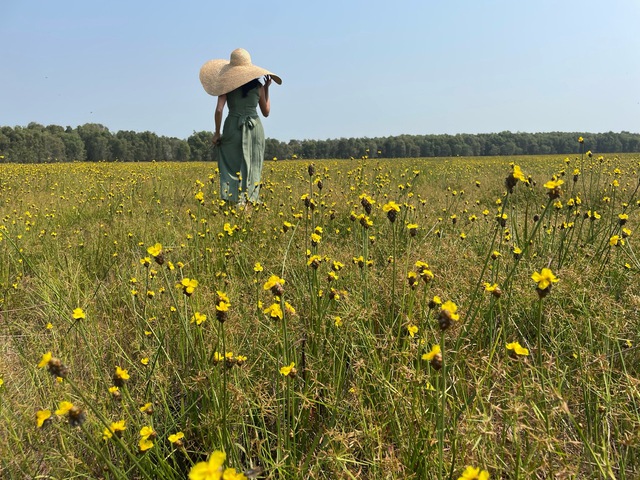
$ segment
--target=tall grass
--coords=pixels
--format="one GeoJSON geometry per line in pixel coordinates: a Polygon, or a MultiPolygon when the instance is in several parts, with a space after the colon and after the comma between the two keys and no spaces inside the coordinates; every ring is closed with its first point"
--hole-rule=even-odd
{"type": "Polygon", "coordinates": [[[267,163],[259,204],[245,210],[219,201],[215,163],[0,165],[0,312],[2,319],[0,350],[0,475],[4,478],[185,478],[200,461],[217,468],[226,452],[226,464],[255,478],[483,478],[487,471],[491,478],[637,478],[640,473],[639,355],[640,261],[634,249],[639,209],[639,156],[600,157],[585,152],[578,157],[467,158],[267,163]]]}

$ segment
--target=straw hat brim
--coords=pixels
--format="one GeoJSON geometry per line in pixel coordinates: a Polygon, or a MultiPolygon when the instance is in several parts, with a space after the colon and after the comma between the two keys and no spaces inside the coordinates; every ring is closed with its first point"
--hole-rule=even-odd
{"type": "Polygon", "coordinates": [[[270,71],[252,64],[244,65],[233,65],[227,60],[220,59],[218,60],[211,60],[205,63],[200,70],[199,78],[202,85],[207,93],[213,96],[219,96],[228,93],[253,80],[265,75],[270,75],[273,80],[278,84],[282,84],[281,78],[277,75],[270,71]]]}

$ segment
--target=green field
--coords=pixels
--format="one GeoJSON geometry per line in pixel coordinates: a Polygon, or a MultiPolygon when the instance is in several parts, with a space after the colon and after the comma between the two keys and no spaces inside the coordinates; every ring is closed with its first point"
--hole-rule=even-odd
{"type": "Polygon", "coordinates": [[[224,478],[269,478],[468,479],[479,478],[637,479],[640,475],[640,258],[635,252],[640,206],[640,154],[506,157],[267,162],[263,173],[262,204],[244,210],[219,201],[217,171],[214,163],[76,163],[41,165],[0,164],[0,478],[39,478],[170,479],[221,478],[219,450],[226,453],[224,478]]]}

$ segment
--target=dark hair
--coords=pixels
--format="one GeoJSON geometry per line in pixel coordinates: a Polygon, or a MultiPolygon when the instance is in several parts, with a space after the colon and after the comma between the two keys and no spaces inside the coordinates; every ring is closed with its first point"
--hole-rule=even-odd
{"type": "Polygon", "coordinates": [[[262,85],[258,79],[256,78],[245,84],[240,87],[242,90],[242,96],[245,98],[252,89],[261,87],[262,85]]]}

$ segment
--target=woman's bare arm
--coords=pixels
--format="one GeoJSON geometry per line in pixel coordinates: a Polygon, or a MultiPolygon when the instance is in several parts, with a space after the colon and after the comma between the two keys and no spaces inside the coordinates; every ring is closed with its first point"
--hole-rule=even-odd
{"type": "Polygon", "coordinates": [[[270,76],[266,75],[264,78],[265,85],[260,89],[260,94],[259,103],[260,109],[264,117],[268,117],[270,112],[269,87],[272,81],[270,76]]]}
{"type": "Polygon", "coordinates": [[[219,95],[214,115],[215,126],[215,130],[213,138],[213,143],[218,143],[221,135],[221,131],[222,119],[224,108],[226,104],[226,95],[219,95]]]}

